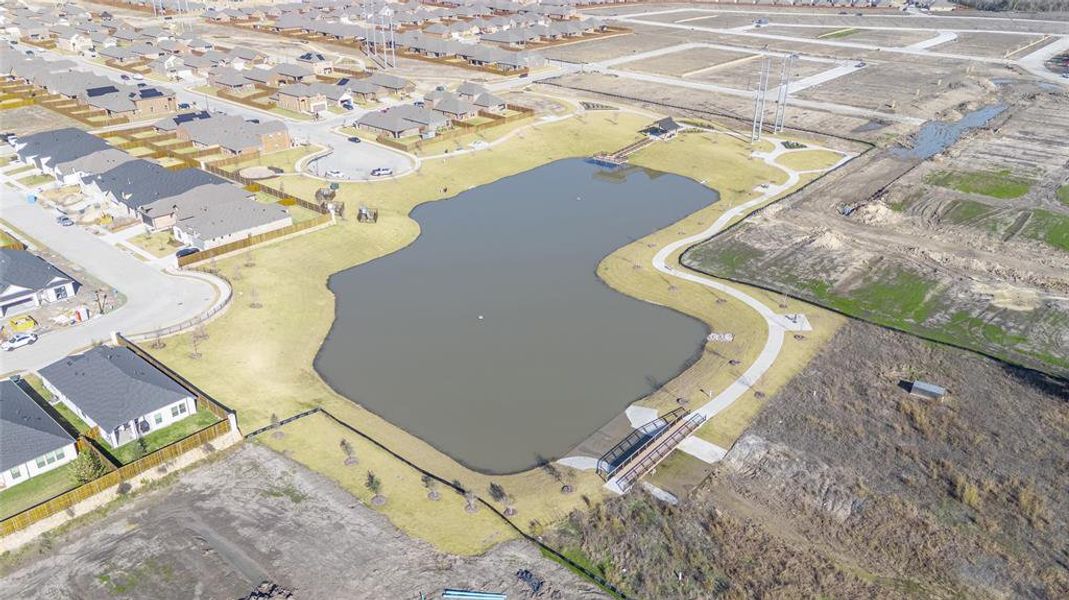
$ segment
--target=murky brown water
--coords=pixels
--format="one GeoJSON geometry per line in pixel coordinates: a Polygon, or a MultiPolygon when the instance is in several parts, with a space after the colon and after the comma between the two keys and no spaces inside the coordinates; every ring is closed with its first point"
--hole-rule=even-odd
{"type": "Polygon", "coordinates": [[[610,174],[580,159],[559,161],[416,209],[412,216],[422,225],[421,237],[396,253],[331,276],[329,286],[337,298],[337,318],[315,362],[316,369],[337,391],[423,439],[468,466],[484,472],[514,472],[534,466],[540,457],[557,458],[640,397],[684,369],[701,350],[707,330],[703,323],[669,309],[640,301],[611,290],[594,273],[599,262],[612,251],[718,200],[716,193],[687,178],[635,169],[610,174]]]}

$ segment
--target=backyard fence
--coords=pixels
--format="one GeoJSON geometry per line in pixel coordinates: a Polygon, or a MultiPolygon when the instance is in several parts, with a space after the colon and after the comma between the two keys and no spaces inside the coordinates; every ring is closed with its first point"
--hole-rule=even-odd
{"type": "Polygon", "coordinates": [[[232,242],[199,252],[177,258],[178,266],[182,267],[206,261],[216,257],[243,249],[306,230],[331,223],[333,217],[329,214],[322,214],[313,218],[261,234],[251,235],[243,239],[232,242]]]}
{"type": "MultiPolygon", "coordinates": [[[[8,535],[28,527],[34,523],[71,508],[80,502],[123,482],[131,480],[140,474],[164,464],[231,431],[231,425],[229,419],[222,419],[214,424],[132,462],[117,468],[94,480],[32,507],[0,522],[0,536],[8,535]]],[[[110,459],[105,458],[105,464],[111,464],[110,459]]],[[[91,444],[92,451],[98,452],[91,444]]]]}
{"type": "Polygon", "coordinates": [[[121,334],[117,334],[116,338],[120,346],[126,347],[180,384],[194,394],[198,408],[207,410],[221,420],[125,465],[117,465],[113,458],[99,448],[96,441],[85,435],[80,435],[76,441],[76,449],[95,453],[110,470],[100,477],[16,514],[0,522],[0,537],[26,528],[34,523],[71,508],[80,502],[123,482],[132,480],[140,474],[174,460],[186,453],[232,431],[237,432],[236,413],[206,394],[183,377],[159,361],[121,334]]]}
{"type": "Polygon", "coordinates": [[[247,155],[236,156],[209,163],[202,163],[202,169],[208,172],[231,180],[245,186],[255,185],[259,191],[279,199],[283,205],[290,203],[323,215],[330,215],[329,209],[322,205],[292,195],[264,184],[260,181],[242,176],[238,172],[221,168],[259,158],[259,153],[247,155]]]}

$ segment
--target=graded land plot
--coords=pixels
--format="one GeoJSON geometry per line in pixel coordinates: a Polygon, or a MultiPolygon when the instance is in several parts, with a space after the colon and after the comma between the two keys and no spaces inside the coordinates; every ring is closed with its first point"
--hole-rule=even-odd
{"type": "Polygon", "coordinates": [[[872,50],[817,43],[819,39],[808,42],[791,39],[781,39],[735,34],[728,32],[688,31],[679,31],[674,33],[688,41],[703,42],[748,48],[761,49],[785,54],[796,53],[804,55],[845,60],[849,59],[872,58],[878,57],[879,53],[872,50]]]}
{"type": "MultiPolygon", "coordinates": [[[[300,598],[380,598],[435,597],[446,587],[492,590],[519,597],[527,587],[514,576],[519,569],[529,569],[547,582],[545,592],[555,598],[588,599],[607,597],[591,584],[540,554],[536,547],[517,541],[495,547],[479,557],[465,558],[439,553],[425,543],[401,534],[374,510],[329,480],[256,443],[243,444],[194,469],[178,473],[174,479],[128,500],[108,514],[89,513],[92,523],[75,523],[49,540],[0,561],[0,591],[6,597],[32,599],[105,599],[127,597],[175,600],[193,597],[242,598],[265,580],[293,590],[300,598]]],[[[363,465],[356,465],[354,472],[367,473],[363,465]]]]}
{"type": "MultiPolygon", "coordinates": [[[[592,73],[566,75],[554,80],[554,84],[589,95],[608,94],[605,100],[620,102],[612,96],[623,96],[654,110],[661,106],[669,106],[675,113],[714,121],[749,137],[753,108],[753,98],[730,96],[721,93],[666,84],[659,82],[649,82],[592,73]]],[[[875,128],[871,119],[866,117],[839,114],[792,105],[787,106],[786,121],[788,127],[798,126],[856,139],[879,139],[903,131],[904,125],[894,124],[884,127],[879,122],[875,128]]],[[[776,107],[770,105],[766,110],[766,122],[771,122],[776,107]]]]}
{"type": "MultiPolygon", "coordinates": [[[[745,589],[745,597],[842,598],[995,597],[1063,597],[1069,590],[1069,576],[1060,563],[1067,514],[1065,457],[1069,449],[1066,402],[1069,383],[851,319],[805,370],[771,398],[747,432],[685,503],[673,507],[639,491],[604,503],[589,514],[577,515],[547,538],[603,567],[608,579],[644,598],[704,598],[745,589]],[[941,402],[911,396],[900,386],[915,379],[933,382],[950,390],[941,402]]],[[[680,465],[670,459],[663,464],[666,482],[680,465]]]]}
{"type": "MultiPolygon", "coordinates": [[[[328,275],[403,248],[418,235],[418,224],[407,215],[415,205],[443,198],[443,189],[464,190],[559,159],[621,148],[640,138],[639,131],[659,116],[631,111],[593,111],[554,123],[537,123],[491,151],[457,155],[441,161],[426,161],[418,175],[370,184],[341,183],[337,194],[351,216],[359,205],[367,204],[380,210],[377,224],[363,224],[350,217],[340,221],[338,225],[219,261],[214,267],[233,280],[235,299],[228,311],[204,327],[208,337],[198,342],[199,358],[192,358],[189,334],[169,338],[165,348],[153,352],[210,394],[236,409],[244,432],[318,405],[371,435],[407,459],[483,495],[492,481],[500,484],[514,497],[520,525],[553,523],[584,504],[584,496],[597,503],[602,495],[601,480],[592,473],[561,468],[556,475],[544,469],[493,477],[471,471],[420,440],[329,389],[312,367],[319,345],[331,326],[335,302],[325,284],[328,275]],[[254,344],[247,342],[250,329],[261,332],[254,344]],[[565,483],[574,493],[559,493],[565,483]],[[300,312],[285,309],[300,304],[300,312]],[[231,276],[240,268],[240,279],[231,276]]],[[[785,181],[783,172],[749,156],[748,144],[725,134],[705,136],[689,134],[667,143],[657,143],[632,157],[634,164],[674,172],[703,181],[721,193],[721,201],[652,236],[625,246],[628,260],[647,265],[660,244],[703,229],[724,210],[753,197],[756,186],[767,181],[785,181]],[[709,172],[711,162],[726,167],[709,172]]],[[[696,304],[688,285],[670,283],[650,266],[638,270],[612,254],[601,264],[628,264],[626,279],[603,278],[626,293],[710,320],[719,329],[731,322],[739,347],[720,353],[744,365],[755,357],[766,334],[761,317],[736,300],[718,306],[711,294],[700,292],[704,302],[696,304]]],[[[414,517],[388,502],[381,510],[399,527],[455,552],[469,554],[484,551],[496,533],[473,521],[457,536],[433,537],[434,531],[420,530],[414,517]]],[[[689,386],[680,390],[698,401],[703,389],[721,389],[739,376],[726,369],[714,370],[716,354],[706,362],[700,360],[683,374],[689,386]]],[[[804,354],[819,343],[815,333],[811,341],[790,345],[767,377],[770,387],[777,378],[784,380],[805,364],[804,354]]],[[[286,191],[300,195],[315,193],[322,182],[297,176],[286,176],[286,191]]],[[[424,508],[428,515],[452,519],[448,506],[436,505],[424,508]]],[[[717,439],[729,443],[745,413],[717,439]]],[[[650,401],[657,407],[676,400],[661,392],[650,401]]],[[[407,472],[408,484],[418,484],[419,475],[407,472]]],[[[764,299],[774,304],[774,294],[764,299]]]]}
{"type": "Polygon", "coordinates": [[[805,99],[838,103],[857,107],[895,112],[925,119],[967,101],[973,102],[990,94],[991,88],[978,67],[977,74],[968,74],[965,62],[948,60],[937,63],[932,61],[900,60],[896,59],[871,63],[866,67],[844,76],[801,91],[796,95],[805,99]]]}
{"type": "MultiPolygon", "coordinates": [[[[760,61],[749,61],[729,65],[695,74],[687,79],[742,89],[750,89],[756,86],[756,82],[760,61]]],[[[836,65],[823,62],[808,61],[804,58],[794,61],[791,70],[791,80],[795,81],[833,69],[836,65]]],[[[783,59],[775,57],[772,62],[772,72],[776,73],[775,83],[769,86],[778,85],[778,79],[783,59]]]]}
{"type": "Polygon", "coordinates": [[[1018,52],[1036,51],[1057,38],[1035,35],[994,34],[984,33],[963,33],[957,33],[957,39],[938,46],[933,51],[984,57],[1003,58],[1018,52]]]}
{"type": "Polygon", "coordinates": [[[0,117],[5,131],[15,133],[20,136],[24,136],[41,131],[69,127],[85,128],[86,125],[38,105],[31,105],[18,108],[0,111],[0,117]]]}
{"type": "Polygon", "coordinates": [[[595,62],[623,57],[629,55],[664,48],[682,43],[679,39],[673,36],[656,33],[633,33],[631,34],[547,48],[539,52],[548,59],[575,62],[595,62]]]}
{"type": "Polygon", "coordinates": [[[757,53],[709,48],[693,48],[632,62],[623,63],[620,67],[629,70],[647,72],[680,77],[685,77],[696,75],[698,71],[717,69],[737,61],[745,61],[760,57],[757,53]]]}
{"type": "Polygon", "coordinates": [[[938,31],[923,31],[905,30],[899,31],[855,28],[846,38],[839,38],[853,43],[868,44],[883,47],[904,47],[931,39],[938,35],[938,31]]]}

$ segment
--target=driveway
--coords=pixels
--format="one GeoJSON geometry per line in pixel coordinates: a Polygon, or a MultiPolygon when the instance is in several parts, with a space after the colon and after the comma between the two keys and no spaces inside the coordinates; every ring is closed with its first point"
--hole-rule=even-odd
{"type": "MultiPolygon", "coordinates": [[[[33,345],[0,355],[0,373],[37,369],[96,342],[108,340],[112,332],[141,333],[194,318],[212,307],[220,293],[207,277],[170,275],[109,244],[80,227],[63,227],[56,223],[52,213],[37,205],[27,203],[22,192],[6,187],[0,188],[0,210],[4,219],[33,239],[74,263],[124,296],[127,302],[113,312],[93,318],[86,323],[45,334],[33,345]]],[[[78,280],[79,272],[70,272],[71,276],[78,280]]]]}

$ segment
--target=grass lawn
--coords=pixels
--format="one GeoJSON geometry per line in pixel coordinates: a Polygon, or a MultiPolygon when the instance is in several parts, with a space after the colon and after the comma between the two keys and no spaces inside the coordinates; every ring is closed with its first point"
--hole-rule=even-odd
{"type": "MultiPolygon", "coordinates": [[[[517,524],[524,528],[533,518],[547,525],[584,506],[581,495],[597,502],[602,493],[600,479],[591,473],[563,469],[576,493],[560,495],[561,484],[542,470],[492,477],[469,470],[417,438],[333,392],[312,368],[313,360],[334,319],[334,299],[324,283],[329,275],[397,250],[411,243],[419,233],[419,225],[408,216],[413,207],[563,158],[614,150],[632,142],[652,117],[627,112],[599,113],[552,123],[537,122],[495,149],[424,162],[417,174],[371,184],[341,183],[337,197],[349,205],[347,215],[366,202],[379,210],[379,223],[366,226],[349,217],[333,227],[256,249],[255,267],[242,267],[246,257],[231,257],[217,262],[224,276],[241,269],[241,278],[234,281],[235,300],[229,310],[206,326],[208,337],[197,345],[202,358],[191,359],[189,334],[170,338],[166,347],[153,353],[211,394],[236,409],[244,432],[268,424],[273,414],[281,418],[318,405],[373,436],[398,453],[448,479],[457,479],[484,497],[490,481],[500,483],[516,500],[517,524]],[[254,294],[262,308],[251,308],[248,299],[254,294]],[[248,331],[263,332],[250,344],[248,331]],[[302,311],[282,310],[300,304],[302,311]]],[[[666,304],[720,326],[731,322],[739,341],[731,356],[752,360],[766,337],[764,321],[754,312],[734,300],[718,306],[704,288],[679,282],[674,292],[650,267],[636,271],[615,256],[623,255],[647,261],[655,250],[646,243],[661,243],[706,228],[724,209],[752,197],[754,187],[765,181],[785,182],[785,173],[749,156],[749,145],[724,135],[700,133],[649,146],[631,159],[637,165],[689,175],[720,190],[722,200],[679,223],[620,249],[597,268],[609,284],[641,298],[666,304]]],[[[400,462],[383,459],[385,466],[376,470],[391,501],[379,509],[397,526],[450,551],[481,552],[503,538],[500,525],[449,507],[447,491],[436,505],[413,504],[421,495],[396,501],[389,489],[418,490],[419,478],[400,462]]],[[[358,467],[358,478],[342,462],[336,432],[301,435],[289,433],[280,441],[264,435],[264,443],[287,451],[297,460],[349,487],[360,487],[367,468],[358,467]]],[[[786,381],[819,346],[817,337],[832,330],[834,317],[821,321],[823,312],[797,302],[789,308],[806,312],[817,329],[804,345],[788,340],[777,366],[762,381],[762,390],[773,391],[772,383],[786,381]]],[[[676,391],[696,399],[705,382],[722,387],[733,378],[717,361],[703,359],[680,378],[688,387],[676,391]]],[[[284,180],[286,192],[309,198],[322,182],[298,175],[266,181],[273,186],[284,180]]],[[[308,418],[285,427],[324,428],[308,418]]],[[[652,400],[655,405],[668,401],[659,397],[652,400]]]]}
{"type": "Polygon", "coordinates": [[[0,230],[0,248],[4,248],[12,246],[16,246],[21,245],[19,241],[6,231],[0,230]]]}
{"type": "Polygon", "coordinates": [[[312,119],[311,115],[286,109],[276,106],[269,108],[263,108],[268,111],[288,118],[307,121],[312,119]]]}
{"type": "Polygon", "coordinates": [[[932,185],[956,190],[967,193],[978,194],[1000,199],[1014,199],[1027,194],[1034,182],[1030,179],[1014,175],[1008,170],[995,171],[959,172],[940,171],[931,173],[925,178],[926,182],[932,185]]]}
{"type": "Polygon", "coordinates": [[[806,171],[829,168],[838,162],[843,157],[840,154],[826,150],[807,150],[793,151],[779,156],[776,160],[777,164],[799,171],[806,171]]]}
{"type": "Polygon", "coordinates": [[[144,437],[147,452],[143,453],[137,441],[130,442],[118,448],[109,448],[111,455],[124,465],[130,463],[146,454],[184,438],[215,423],[218,419],[214,414],[206,410],[200,410],[184,419],[162,429],[151,432],[144,437]]]}
{"type": "Polygon", "coordinates": [[[5,519],[76,487],[75,483],[69,473],[70,463],[40,475],[36,476],[10,488],[0,491],[0,519],[5,519]]]}
{"type": "Polygon", "coordinates": [[[130,243],[157,257],[167,256],[174,253],[176,249],[180,248],[183,244],[178,243],[173,237],[170,230],[148,233],[144,233],[129,239],[130,243]]]}
{"type": "Polygon", "coordinates": [[[52,176],[45,174],[38,174],[17,180],[18,182],[27,187],[34,187],[55,181],[52,176]]]}
{"type": "Polygon", "coordinates": [[[14,176],[34,169],[35,167],[30,164],[24,164],[6,171],[3,173],[9,176],[14,176]]]}
{"type": "Polygon", "coordinates": [[[1053,212],[1042,210],[1036,210],[1022,233],[1031,238],[1039,240],[1064,251],[1069,252],[1069,217],[1053,212]]]}
{"type": "Polygon", "coordinates": [[[1061,203],[1069,207],[1069,184],[1065,184],[1060,187],[1056,192],[1056,196],[1061,203]]]}
{"type": "Polygon", "coordinates": [[[264,155],[241,162],[236,165],[232,165],[227,169],[242,169],[251,166],[262,166],[273,167],[281,169],[286,173],[295,173],[294,167],[296,162],[304,157],[323,150],[323,147],[316,145],[309,145],[307,146],[298,146],[281,151],[264,155]]]}

